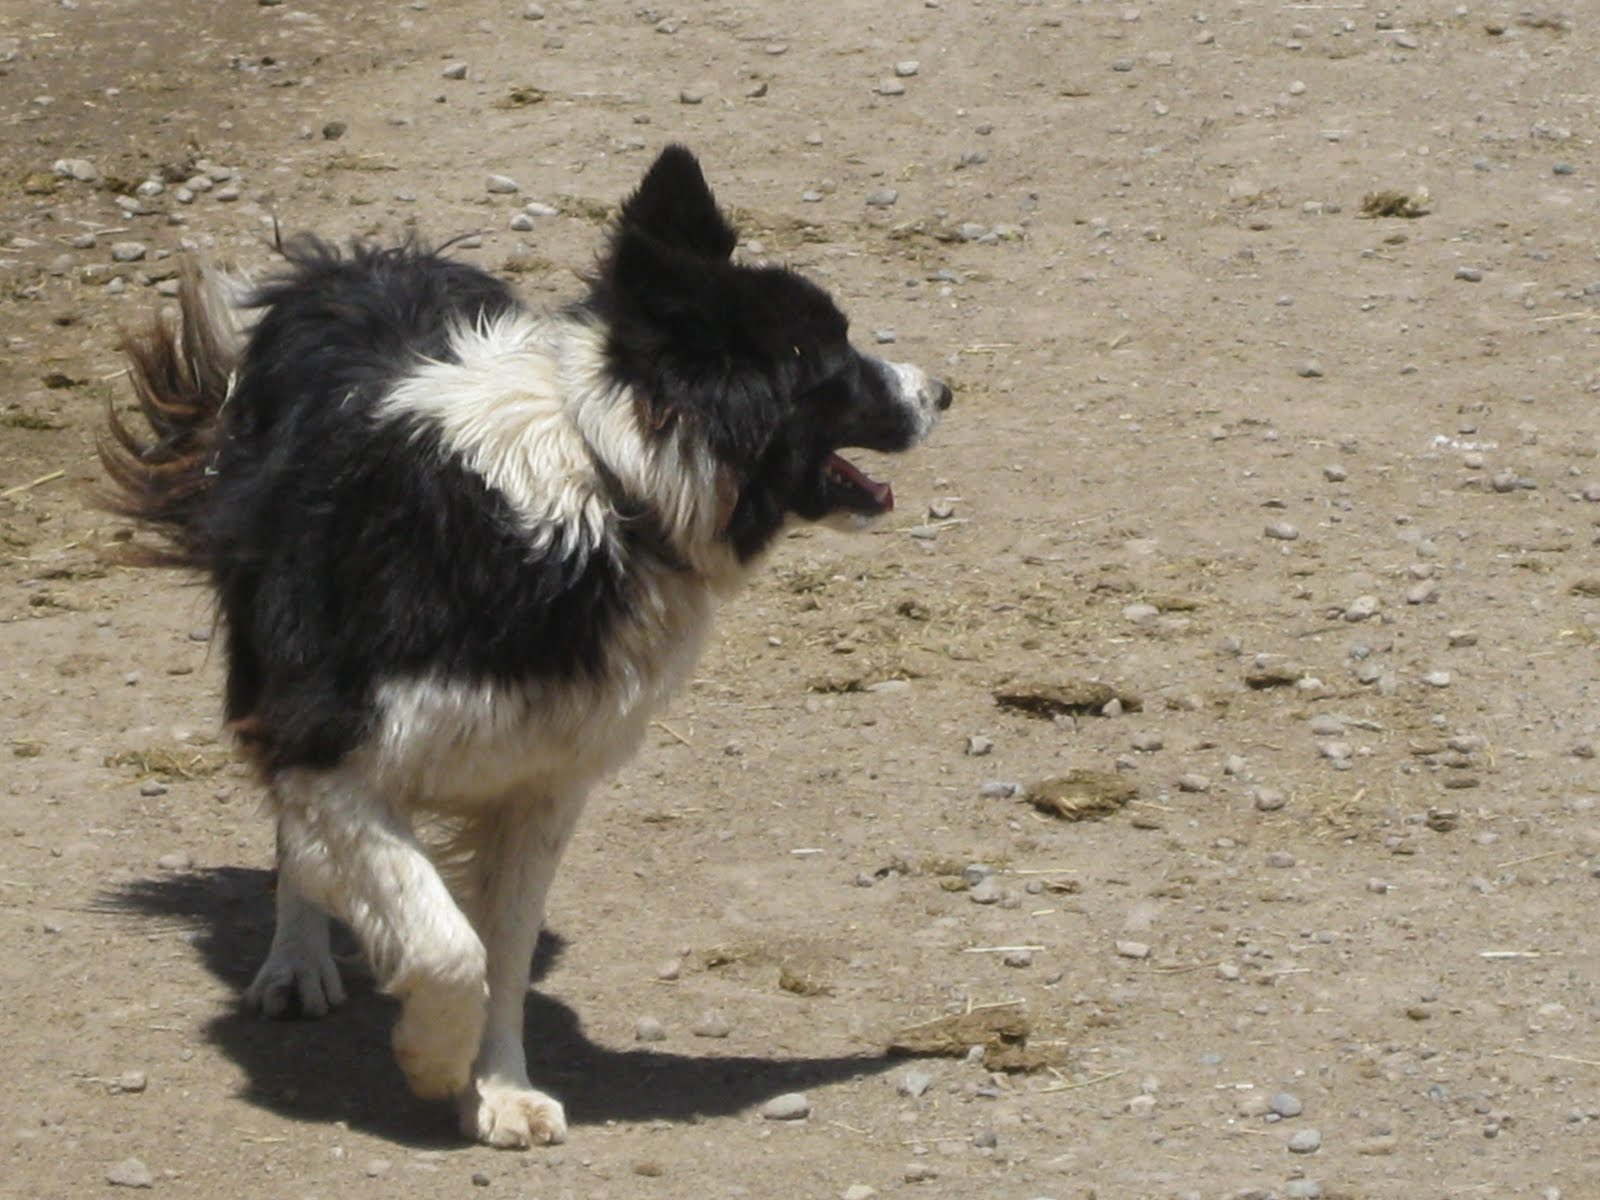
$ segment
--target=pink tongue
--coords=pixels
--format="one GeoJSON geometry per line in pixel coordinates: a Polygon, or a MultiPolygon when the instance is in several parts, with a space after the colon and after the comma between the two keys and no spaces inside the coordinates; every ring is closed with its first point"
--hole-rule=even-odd
{"type": "Polygon", "coordinates": [[[874,501],[885,511],[892,511],[894,506],[892,486],[872,479],[836,452],[828,460],[830,469],[842,476],[871,495],[874,501]]]}

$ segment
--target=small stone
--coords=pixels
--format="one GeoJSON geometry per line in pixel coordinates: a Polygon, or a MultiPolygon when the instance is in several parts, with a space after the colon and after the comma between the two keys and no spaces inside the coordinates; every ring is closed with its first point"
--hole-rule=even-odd
{"type": "Polygon", "coordinates": [[[993,739],[984,735],[971,735],[966,739],[965,754],[970,757],[980,757],[989,755],[994,749],[994,743],[993,739]]]}
{"type": "Polygon", "coordinates": [[[929,1163],[914,1162],[906,1166],[902,1175],[903,1180],[908,1183],[925,1182],[937,1178],[939,1172],[929,1163]]]}
{"type": "Polygon", "coordinates": [[[1516,472],[1511,470],[1502,470],[1494,474],[1490,481],[1492,489],[1497,493],[1508,494],[1516,491],[1519,485],[1519,478],[1516,472]]]}
{"type": "Polygon", "coordinates": [[[1311,719],[1308,726],[1312,734],[1319,737],[1337,737],[1344,732],[1344,721],[1338,716],[1331,714],[1319,714],[1311,719]]]}
{"type": "Polygon", "coordinates": [[[107,1087],[112,1094],[136,1094],[143,1093],[149,1084],[146,1072],[135,1070],[123,1073],[108,1082],[107,1087]]]}
{"type": "Polygon", "coordinates": [[[536,3],[532,3],[525,6],[522,12],[523,20],[534,21],[544,20],[546,16],[546,11],[543,5],[536,3]]]}
{"type": "Polygon", "coordinates": [[[1003,965],[1013,968],[1026,968],[1031,966],[1033,962],[1033,954],[1030,950],[1022,949],[1014,949],[1006,952],[1002,959],[1003,965]]]}
{"type": "Polygon", "coordinates": [[[884,208],[893,206],[898,201],[898,193],[896,189],[885,187],[869,192],[864,201],[868,206],[884,208]]]}
{"type": "Polygon", "coordinates": [[[726,1015],[720,1010],[712,1009],[703,1013],[690,1028],[693,1036],[715,1039],[727,1038],[731,1031],[731,1023],[726,1015]]]}
{"type": "Polygon", "coordinates": [[[1467,266],[1457,267],[1454,273],[1454,277],[1459,280],[1476,283],[1482,281],[1485,273],[1479,268],[1467,266]]]}
{"type": "Polygon", "coordinates": [[[154,1174],[139,1158],[130,1157],[112,1166],[107,1172],[105,1177],[108,1184],[113,1186],[148,1189],[154,1186],[154,1174]]]}
{"type": "Polygon", "coordinates": [[[1177,785],[1180,791],[1188,793],[1207,793],[1210,789],[1210,781],[1208,777],[1199,773],[1186,773],[1177,779],[1177,785]]]}
{"type": "Polygon", "coordinates": [[[449,80],[464,80],[468,73],[467,63],[458,61],[449,63],[441,70],[442,77],[449,80]]]}
{"type": "Polygon", "coordinates": [[[1300,530],[1293,524],[1286,521],[1275,521],[1269,523],[1265,526],[1264,533],[1267,538],[1276,540],[1291,541],[1297,540],[1300,536],[1300,530]]]}
{"type": "Polygon", "coordinates": [[[1476,645],[1478,640],[1478,635],[1475,631],[1467,629],[1452,629],[1447,634],[1447,641],[1450,648],[1464,648],[1476,645]]]}
{"type": "Polygon", "coordinates": [[[701,104],[706,98],[710,90],[709,86],[704,84],[694,84],[680,90],[679,100],[682,104],[692,106],[701,104]]]}
{"type": "Polygon", "coordinates": [[[1429,579],[1418,583],[1407,591],[1405,598],[1407,604],[1418,605],[1433,603],[1438,600],[1440,592],[1440,586],[1436,580],[1429,579]]]}
{"type": "Polygon", "coordinates": [[[1148,959],[1150,952],[1150,946],[1143,942],[1127,940],[1120,940],[1115,943],[1115,953],[1121,957],[1139,960],[1148,959]]]}
{"type": "Polygon", "coordinates": [[[929,1072],[918,1070],[910,1070],[905,1073],[897,1084],[897,1091],[902,1095],[912,1098],[918,1098],[927,1092],[933,1081],[933,1076],[929,1072]]]}
{"type": "Polygon", "coordinates": [[[967,896],[972,903],[983,905],[997,904],[1003,897],[1003,888],[998,879],[992,876],[988,876],[971,886],[967,896]]]}
{"type": "Polygon", "coordinates": [[[186,852],[179,851],[165,854],[158,858],[157,864],[160,869],[170,871],[182,871],[190,869],[193,864],[193,858],[186,852]]]}
{"type": "Polygon", "coordinates": [[[140,786],[139,793],[142,797],[156,797],[166,794],[169,789],[166,784],[151,779],[140,786]]]}
{"type": "Polygon", "coordinates": [[[1005,780],[986,780],[979,784],[979,797],[987,799],[1010,799],[1021,795],[1024,789],[1020,782],[1005,780]]]}
{"type": "Polygon", "coordinates": [[[920,62],[916,60],[903,60],[895,64],[893,69],[896,76],[902,78],[916,77],[920,70],[920,62]]]}
{"type": "Polygon", "coordinates": [[[1164,740],[1160,734],[1152,731],[1143,731],[1133,735],[1129,742],[1131,747],[1135,752],[1148,753],[1158,751],[1164,747],[1164,740]]]}
{"type": "Polygon", "coordinates": [[[658,980],[671,982],[680,978],[684,961],[680,958],[672,958],[663,961],[656,966],[655,976],[658,980]]]}
{"type": "Polygon", "coordinates": [[[335,120],[324,123],[321,133],[324,140],[337,140],[343,137],[347,130],[347,122],[335,120]]]}
{"type": "Polygon", "coordinates": [[[1284,1193],[1286,1200],[1321,1200],[1324,1194],[1320,1183],[1314,1180],[1301,1178],[1291,1180],[1286,1183],[1284,1193]]]}
{"type": "Polygon", "coordinates": [[[1302,378],[1321,378],[1324,374],[1323,367],[1315,360],[1307,360],[1296,367],[1296,374],[1302,378]]]}
{"type": "Polygon", "coordinates": [[[470,1177],[470,1182],[473,1186],[487,1188],[490,1184],[491,1180],[489,1175],[482,1171],[473,1171],[470,1177]]]}
{"type": "Polygon", "coordinates": [[[1271,1098],[1270,1105],[1271,1111],[1284,1118],[1292,1118],[1300,1116],[1304,1110],[1303,1102],[1293,1094],[1285,1091],[1277,1093],[1271,1098]]]}
{"type": "Polygon", "coordinates": [[[144,260],[148,252],[145,244],[137,241],[122,241],[111,244],[110,252],[113,260],[122,263],[136,262],[144,260]]]}
{"type": "Polygon", "coordinates": [[[650,1043],[666,1040],[666,1031],[661,1021],[651,1016],[644,1016],[637,1020],[635,1026],[635,1041],[650,1043]]]}
{"type": "Polygon", "coordinates": [[[1322,1136],[1317,1129],[1302,1129],[1293,1134],[1288,1141],[1287,1146],[1289,1152],[1296,1154],[1310,1154],[1319,1150],[1322,1143],[1322,1136]]]}
{"type": "Polygon", "coordinates": [[[1297,863],[1295,856],[1289,853],[1281,851],[1274,851],[1267,854],[1265,860],[1265,865],[1270,868],[1277,869],[1289,869],[1294,867],[1297,863]]]}
{"type": "Polygon", "coordinates": [[[852,1184],[840,1194],[840,1200],[876,1200],[878,1193],[875,1189],[868,1185],[862,1184],[852,1184]]]}
{"type": "Polygon", "coordinates": [[[906,85],[897,78],[880,80],[874,89],[876,93],[886,96],[898,96],[906,93],[906,85]]]}
{"type": "Polygon", "coordinates": [[[80,182],[92,182],[99,178],[99,171],[90,160],[79,158],[57,160],[51,169],[58,176],[80,182]]]}
{"type": "Polygon", "coordinates": [[[761,1106],[760,1113],[765,1120],[784,1121],[804,1120],[811,1114],[812,1106],[807,1096],[802,1092],[783,1093],[770,1099],[761,1106]]]}
{"type": "Polygon", "coordinates": [[[1335,762],[1347,761],[1353,756],[1354,750],[1353,746],[1348,742],[1335,740],[1323,743],[1318,747],[1318,751],[1321,756],[1335,762]]]}
{"type": "Polygon", "coordinates": [[[519,185],[507,175],[492,174],[487,177],[486,184],[486,191],[491,194],[516,194],[520,189],[519,185]]]}
{"type": "Polygon", "coordinates": [[[897,334],[894,329],[885,327],[873,330],[873,337],[876,344],[883,345],[894,344],[897,340],[897,334]]]}
{"type": "Polygon", "coordinates": [[[1348,477],[1348,472],[1346,468],[1337,464],[1330,464],[1323,467],[1322,472],[1325,479],[1329,482],[1344,482],[1348,477]]]}
{"type": "Polygon", "coordinates": [[[1123,617],[1130,622],[1137,625],[1151,625],[1160,617],[1160,610],[1156,606],[1143,602],[1126,605],[1122,610],[1123,617]]]}
{"type": "Polygon", "coordinates": [[[1353,600],[1346,608],[1343,614],[1345,620],[1354,623],[1365,621],[1374,616],[1379,610],[1381,606],[1380,600],[1375,595],[1362,595],[1353,600]]]}
{"type": "Polygon", "coordinates": [[[525,232],[533,230],[536,222],[532,216],[525,212],[520,212],[513,215],[509,223],[510,230],[520,232],[525,232]]]}
{"type": "Polygon", "coordinates": [[[1449,687],[1452,682],[1452,676],[1450,672],[1441,670],[1426,672],[1422,677],[1422,681],[1428,686],[1441,689],[1449,687]]]}
{"type": "Polygon", "coordinates": [[[1268,787],[1257,787],[1252,790],[1253,801],[1257,810],[1263,812],[1271,812],[1281,810],[1286,805],[1286,798],[1283,792],[1277,789],[1268,787]]]}

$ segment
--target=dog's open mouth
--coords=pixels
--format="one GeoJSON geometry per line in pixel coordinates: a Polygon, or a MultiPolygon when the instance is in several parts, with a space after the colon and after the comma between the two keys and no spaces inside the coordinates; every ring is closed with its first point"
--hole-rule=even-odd
{"type": "Polygon", "coordinates": [[[876,516],[892,511],[894,507],[893,491],[889,484],[873,479],[838,453],[830,453],[820,466],[820,475],[823,491],[830,508],[876,516]]]}

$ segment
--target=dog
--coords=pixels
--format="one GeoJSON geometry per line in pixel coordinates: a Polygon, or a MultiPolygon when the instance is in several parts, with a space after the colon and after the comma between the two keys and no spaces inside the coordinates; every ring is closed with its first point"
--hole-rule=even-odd
{"type": "Polygon", "coordinates": [[[391,1042],[415,1094],[455,1100],[465,1135],[500,1148],[560,1142],[567,1132],[561,1103],[530,1086],[522,1037],[524,1001],[548,888],[590,788],[636,751],[651,718],[695,664],[717,602],[735,591],[791,519],[859,527],[893,508],[892,490],[840,456],[843,448],[900,453],[921,442],[953,400],[949,387],[914,366],[877,360],[851,347],[846,319],[824,290],[790,269],[734,261],[737,235],[687,148],[666,147],[622,206],[580,300],[547,315],[529,311],[497,277],[418,245],[336,247],[306,236],[281,245],[288,267],[258,288],[191,265],[183,274],[177,323],[158,317],[123,338],[144,429],[112,412],[101,450],[116,509],[165,535],[142,559],[204,571],[215,591],[226,652],[226,723],[264,779],[277,832],[276,932],[245,1001],[268,1017],[321,1016],[345,998],[330,944],[330,917],[349,925],[382,987],[401,1003],[391,1042]]]}

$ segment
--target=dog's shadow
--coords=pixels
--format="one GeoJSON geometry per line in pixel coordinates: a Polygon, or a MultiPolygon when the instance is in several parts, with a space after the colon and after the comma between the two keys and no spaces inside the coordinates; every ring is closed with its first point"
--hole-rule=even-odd
{"type": "MultiPolygon", "coordinates": [[[[396,1004],[373,989],[370,977],[351,969],[351,956],[340,953],[350,997],[340,1010],[321,1020],[268,1021],[237,1006],[208,1022],[205,1035],[246,1073],[245,1099],[291,1119],[346,1124],[387,1139],[430,1148],[460,1143],[445,1106],[415,1099],[407,1090],[388,1046],[396,1004]]],[[[561,1098],[573,1124],[656,1119],[687,1121],[736,1113],[778,1093],[868,1076],[887,1070],[896,1061],[880,1053],[789,1059],[749,1056],[694,1056],[644,1048],[614,1049],[589,1041],[574,1010],[556,1000],[530,991],[524,1022],[533,1084],[561,1098]]],[[[102,894],[97,908],[183,924],[210,971],[240,996],[269,947],[273,918],[270,874],[256,869],[220,868],[139,880],[102,894]]],[[[555,965],[565,943],[547,930],[535,955],[533,977],[537,981],[555,965]]]]}

